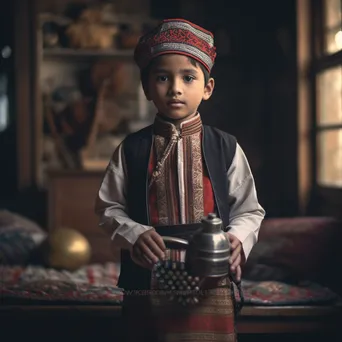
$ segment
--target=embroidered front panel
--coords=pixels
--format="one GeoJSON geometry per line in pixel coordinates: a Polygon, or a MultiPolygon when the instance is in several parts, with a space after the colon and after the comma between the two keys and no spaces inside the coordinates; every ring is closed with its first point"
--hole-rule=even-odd
{"type": "MultiPolygon", "coordinates": [[[[150,163],[154,163],[149,168],[150,179],[149,184],[149,200],[156,199],[156,204],[150,203],[151,224],[166,225],[196,223],[201,221],[205,214],[204,209],[206,209],[204,187],[204,179],[206,182],[206,191],[208,181],[206,173],[203,172],[203,163],[201,142],[202,136],[202,123],[199,115],[184,123],[177,131],[175,126],[170,123],[157,119],[155,125],[155,133],[152,157],[150,163]]],[[[212,196],[209,196],[212,201],[212,196]]]]}
{"type": "Polygon", "coordinates": [[[183,161],[184,183],[187,190],[185,193],[185,202],[184,200],[186,217],[186,223],[193,223],[200,222],[204,214],[203,185],[202,155],[201,150],[201,134],[199,133],[190,136],[186,136],[184,139],[183,148],[184,152],[183,154],[184,158],[183,161]]]}
{"type": "MultiPolygon", "coordinates": [[[[174,145],[171,150],[162,167],[159,176],[155,178],[155,185],[157,196],[157,202],[156,204],[158,209],[159,223],[161,225],[170,225],[179,223],[179,217],[178,186],[177,187],[178,178],[174,166],[177,165],[177,160],[176,145],[174,145]]],[[[161,136],[156,136],[155,141],[155,151],[158,161],[161,159],[169,142],[168,139],[161,136]]]]}

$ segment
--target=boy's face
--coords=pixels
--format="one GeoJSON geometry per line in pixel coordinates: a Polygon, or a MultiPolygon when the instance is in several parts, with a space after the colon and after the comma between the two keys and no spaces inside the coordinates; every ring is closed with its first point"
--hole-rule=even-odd
{"type": "Polygon", "coordinates": [[[212,78],[205,84],[203,72],[199,65],[194,66],[186,56],[175,54],[169,54],[158,57],[156,61],[151,68],[145,93],[148,100],[152,100],[158,110],[159,114],[164,116],[173,120],[181,120],[195,115],[202,100],[206,100],[210,98],[214,87],[214,81],[212,78]]]}

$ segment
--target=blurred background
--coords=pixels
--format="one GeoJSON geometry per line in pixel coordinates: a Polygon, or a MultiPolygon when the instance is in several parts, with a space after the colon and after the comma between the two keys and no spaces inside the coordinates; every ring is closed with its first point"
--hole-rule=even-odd
{"type": "Polygon", "coordinates": [[[216,86],[213,98],[199,108],[204,122],[222,129],[236,136],[246,153],[255,177],[260,201],[265,208],[268,217],[290,217],[302,215],[328,216],[341,216],[340,204],[342,199],[342,83],[341,70],[342,58],[341,1],[335,0],[308,1],[304,0],[263,1],[181,0],[167,1],[147,0],[80,1],[72,0],[14,0],[1,9],[0,58],[0,207],[20,213],[46,227],[65,225],[76,227],[92,226],[91,231],[97,231],[97,221],[93,214],[93,204],[104,170],[113,151],[126,135],[147,125],[153,120],[155,110],[145,99],[141,90],[138,71],[133,61],[133,49],[139,36],[163,18],[180,17],[194,22],[214,32],[218,56],[213,70],[216,86]]]}

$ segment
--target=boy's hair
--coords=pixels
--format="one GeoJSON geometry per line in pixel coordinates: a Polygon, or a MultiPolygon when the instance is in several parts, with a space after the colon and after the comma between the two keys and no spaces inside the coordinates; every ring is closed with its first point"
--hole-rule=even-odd
{"type": "MultiPolygon", "coordinates": [[[[140,73],[141,82],[144,89],[146,89],[148,82],[148,80],[151,69],[155,63],[158,57],[157,58],[152,60],[147,67],[141,70],[140,73]]],[[[204,67],[202,63],[200,63],[193,58],[188,56],[186,56],[191,64],[196,67],[199,66],[202,71],[204,75],[204,81],[206,86],[208,82],[209,81],[210,75],[209,71],[204,67]]]]}

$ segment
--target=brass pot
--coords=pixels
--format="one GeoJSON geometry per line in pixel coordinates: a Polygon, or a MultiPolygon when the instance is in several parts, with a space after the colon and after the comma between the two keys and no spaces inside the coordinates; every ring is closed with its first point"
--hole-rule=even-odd
{"type": "Polygon", "coordinates": [[[73,229],[62,227],[64,228],[58,228],[51,232],[45,242],[45,252],[44,254],[45,260],[48,266],[53,268],[74,271],[83,266],[89,263],[92,253],[91,245],[85,236],[79,232],[73,229]]]}

